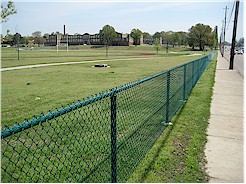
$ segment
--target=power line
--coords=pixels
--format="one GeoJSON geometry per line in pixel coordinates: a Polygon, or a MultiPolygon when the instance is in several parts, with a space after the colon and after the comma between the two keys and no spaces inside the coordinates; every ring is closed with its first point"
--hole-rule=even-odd
{"type": "Polygon", "coordinates": [[[231,11],[230,17],[228,23],[227,29],[228,29],[230,24],[233,12],[233,11],[235,7],[236,1],[234,1],[232,10],[231,11]]]}

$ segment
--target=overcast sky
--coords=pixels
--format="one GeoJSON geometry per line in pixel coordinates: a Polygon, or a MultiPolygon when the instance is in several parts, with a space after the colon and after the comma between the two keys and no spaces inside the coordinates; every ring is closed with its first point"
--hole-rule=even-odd
{"type": "MultiPolygon", "coordinates": [[[[116,1],[118,0],[110,1],[101,0],[85,2],[81,0],[73,1],[53,1],[24,0],[24,2],[20,0],[14,0],[15,6],[17,10],[17,14],[9,16],[9,21],[2,24],[2,34],[5,35],[8,29],[13,34],[17,32],[23,36],[32,35],[33,32],[37,31],[41,31],[42,34],[54,32],[58,31],[63,33],[63,25],[66,25],[66,32],[70,34],[78,33],[82,34],[87,33],[93,34],[98,33],[101,28],[105,25],[108,24],[114,27],[117,32],[130,33],[133,28],[137,28],[144,32],[149,32],[151,35],[158,31],[183,31],[188,32],[188,29],[192,26],[198,23],[209,25],[213,28],[218,25],[220,35],[222,24],[225,14],[225,7],[228,6],[227,15],[227,27],[229,24],[226,35],[226,40],[231,41],[231,37],[233,25],[234,15],[233,5],[234,1],[230,0],[220,0],[214,1],[202,0],[198,1],[192,0],[167,1],[163,0],[155,1],[116,1]]],[[[239,14],[237,38],[243,37],[243,7],[245,3],[241,0],[239,14]]]]}

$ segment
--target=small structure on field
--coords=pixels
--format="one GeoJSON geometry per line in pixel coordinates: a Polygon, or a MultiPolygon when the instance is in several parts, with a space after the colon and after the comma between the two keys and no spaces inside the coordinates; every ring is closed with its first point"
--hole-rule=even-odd
{"type": "Polygon", "coordinates": [[[111,66],[108,66],[110,65],[105,64],[95,64],[94,67],[106,68],[111,66]]]}

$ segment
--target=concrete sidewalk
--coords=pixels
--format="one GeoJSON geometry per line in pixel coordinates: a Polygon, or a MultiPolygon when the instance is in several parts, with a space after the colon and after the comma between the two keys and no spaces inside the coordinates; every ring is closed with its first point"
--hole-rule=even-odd
{"type": "Polygon", "coordinates": [[[211,113],[207,134],[208,134],[208,141],[206,145],[205,151],[205,155],[207,160],[207,172],[210,177],[210,183],[243,183],[244,179],[244,173],[243,146],[243,138],[244,140],[243,125],[244,118],[243,109],[243,78],[239,74],[237,70],[229,70],[229,63],[218,53],[217,69],[216,70],[215,83],[213,91],[212,102],[210,111],[211,113]]]}

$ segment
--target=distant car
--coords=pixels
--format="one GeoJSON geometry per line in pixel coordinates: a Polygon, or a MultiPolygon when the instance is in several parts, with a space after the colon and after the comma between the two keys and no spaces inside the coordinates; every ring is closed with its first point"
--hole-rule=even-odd
{"type": "Polygon", "coordinates": [[[236,52],[238,54],[243,54],[243,50],[241,49],[236,52]]]}
{"type": "Polygon", "coordinates": [[[17,48],[17,52],[18,51],[24,50],[21,48],[17,48]]]}

